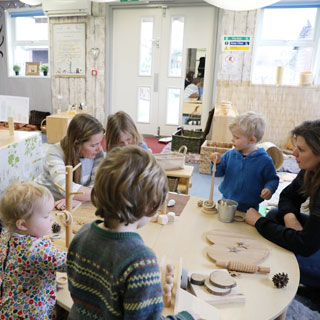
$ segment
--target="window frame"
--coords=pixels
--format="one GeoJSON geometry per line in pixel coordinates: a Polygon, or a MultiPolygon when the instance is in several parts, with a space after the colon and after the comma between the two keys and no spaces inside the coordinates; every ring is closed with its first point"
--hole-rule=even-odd
{"type": "MultiPolygon", "coordinates": [[[[251,83],[256,84],[264,84],[260,82],[253,82],[253,72],[255,64],[256,55],[257,49],[261,46],[293,47],[297,46],[300,47],[311,47],[313,51],[312,56],[311,67],[311,71],[314,76],[314,82],[313,82],[315,86],[320,84],[320,6],[307,6],[303,7],[301,3],[300,7],[298,2],[293,5],[276,5],[263,8],[258,10],[255,38],[252,57],[251,76],[251,83]],[[307,40],[262,40],[261,37],[263,22],[264,14],[265,10],[282,9],[296,9],[299,8],[313,8],[317,9],[315,21],[313,39],[307,40]]],[[[298,86],[298,84],[286,83],[282,85],[293,86],[298,86]]]]}
{"type": "Polygon", "coordinates": [[[13,69],[16,59],[16,47],[21,46],[26,46],[34,47],[43,46],[47,46],[48,50],[48,64],[50,64],[50,32],[49,17],[48,20],[48,40],[34,40],[26,41],[16,40],[16,24],[14,19],[17,17],[38,16],[42,16],[46,17],[41,7],[34,7],[32,8],[27,8],[9,9],[5,11],[6,26],[7,46],[7,63],[8,77],[26,77],[30,78],[34,77],[37,78],[41,77],[48,78],[50,77],[50,72],[46,77],[40,74],[36,76],[27,76],[24,74],[20,74],[17,76],[15,76],[13,69]],[[32,12],[35,15],[31,15],[32,12]]]}

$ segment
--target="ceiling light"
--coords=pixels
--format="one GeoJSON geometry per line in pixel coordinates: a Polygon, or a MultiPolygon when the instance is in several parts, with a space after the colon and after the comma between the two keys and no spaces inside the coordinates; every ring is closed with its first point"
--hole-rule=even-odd
{"type": "Polygon", "coordinates": [[[43,2],[40,0],[20,0],[20,2],[30,5],[35,6],[35,5],[39,5],[43,2]]]}
{"type": "Polygon", "coordinates": [[[258,9],[272,4],[276,2],[279,2],[279,0],[276,1],[272,0],[204,0],[210,4],[223,9],[229,10],[240,11],[244,11],[258,9]]]}

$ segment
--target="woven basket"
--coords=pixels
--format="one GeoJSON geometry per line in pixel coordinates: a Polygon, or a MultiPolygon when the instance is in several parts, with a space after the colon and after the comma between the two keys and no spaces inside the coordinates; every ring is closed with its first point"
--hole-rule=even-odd
{"type": "Polygon", "coordinates": [[[171,149],[174,151],[179,150],[179,148],[183,145],[185,145],[190,153],[200,153],[200,149],[202,144],[204,140],[203,136],[203,132],[199,131],[183,130],[179,129],[176,133],[172,135],[172,145],[171,149]]]}
{"type": "Polygon", "coordinates": [[[215,142],[211,140],[207,140],[202,144],[201,148],[200,157],[200,161],[199,172],[203,174],[210,174],[210,161],[209,157],[211,153],[216,152],[223,154],[229,150],[233,147],[233,143],[215,142]]]}
{"type": "Polygon", "coordinates": [[[154,154],[154,156],[159,164],[165,171],[182,169],[184,168],[185,160],[185,156],[187,152],[187,147],[185,146],[181,146],[178,151],[179,152],[162,153],[158,154],[154,154]]]}

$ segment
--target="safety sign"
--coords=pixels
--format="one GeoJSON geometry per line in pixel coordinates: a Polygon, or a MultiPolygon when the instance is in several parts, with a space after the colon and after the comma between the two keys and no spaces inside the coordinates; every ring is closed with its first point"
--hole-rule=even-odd
{"type": "Polygon", "coordinates": [[[222,45],[223,51],[230,51],[234,50],[241,51],[246,51],[250,50],[251,42],[251,36],[223,36],[223,43],[222,45]]]}

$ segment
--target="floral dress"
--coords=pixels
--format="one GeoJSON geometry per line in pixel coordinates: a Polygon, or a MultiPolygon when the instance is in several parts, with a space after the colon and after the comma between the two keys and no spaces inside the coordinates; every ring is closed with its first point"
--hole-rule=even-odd
{"type": "Polygon", "coordinates": [[[52,244],[50,240],[36,237],[17,234],[11,234],[4,228],[1,233],[0,250],[0,319],[10,320],[17,319],[42,320],[51,319],[55,319],[56,288],[55,271],[66,271],[66,253],[55,248],[52,244]]]}

